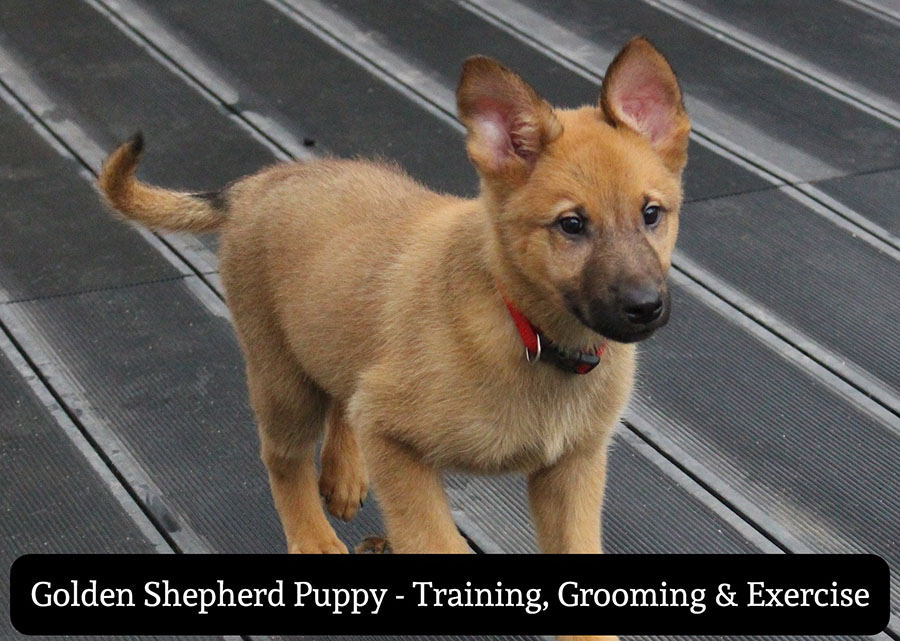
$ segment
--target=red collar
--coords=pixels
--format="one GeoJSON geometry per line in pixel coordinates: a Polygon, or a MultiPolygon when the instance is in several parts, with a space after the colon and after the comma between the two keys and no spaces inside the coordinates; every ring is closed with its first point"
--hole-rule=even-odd
{"type": "Polygon", "coordinates": [[[606,340],[593,352],[576,351],[572,352],[563,349],[553,343],[542,334],[525,316],[506,295],[501,287],[501,295],[516,326],[526,349],[526,359],[531,363],[543,360],[551,363],[564,371],[579,374],[587,374],[598,365],[607,345],[606,340]]]}

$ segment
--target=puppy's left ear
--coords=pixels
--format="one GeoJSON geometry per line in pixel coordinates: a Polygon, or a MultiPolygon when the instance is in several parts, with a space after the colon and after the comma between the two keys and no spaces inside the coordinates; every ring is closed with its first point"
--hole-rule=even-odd
{"type": "Polygon", "coordinates": [[[644,37],[636,37],[626,44],[608,68],[601,89],[600,107],[608,121],[617,126],[625,126],[647,138],[654,149],[673,173],[680,173],[686,164],[690,122],[684,107],[681,89],[672,68],[662,54],[644,37]]]}

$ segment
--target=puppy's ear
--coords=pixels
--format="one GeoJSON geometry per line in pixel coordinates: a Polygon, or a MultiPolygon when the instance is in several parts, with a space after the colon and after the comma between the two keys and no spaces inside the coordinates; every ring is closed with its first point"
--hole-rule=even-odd
{"type": "Polygon", "coordinates": [[[686,162],[690,122],[684,107],[681,90],[672,68],[660,52],[646,38],[638,37],[633,39],[622,49],[608,68],[601,89],[600,107],[608,121],[617,126],[624,126],[646,137],[671,171],[680,174],[686,162]]]}
{"type": "Polygon", "coordinates": [[[484,178],[505,179],[520,183],[526,179],[543,149],[562,134],[562,126],[554,115],[552,107],[515,73],[491,58],[476,55],[464,63],[461,80],[456,94],[460,119],[468,130],[467,150],[472,161],[484,178]]]}

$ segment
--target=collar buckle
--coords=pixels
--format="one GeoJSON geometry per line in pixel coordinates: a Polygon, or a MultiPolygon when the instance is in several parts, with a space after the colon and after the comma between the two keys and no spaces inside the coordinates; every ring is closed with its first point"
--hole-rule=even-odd
{"type": "Polygon", "coordinates": [[[525,349],[526,360],[529,364],[533,365],[539,361],[542,354],[542,350],[541,335],[536,332],[535,335],[537,348],[533,357],[531,351],[527,346],[525,349]]]}
{"type": "Polygon", "coordinates": [[[531,366],[541,360],[542,356],[544,361],[555,366],[565,372],[585,375],[597,366],[606,347],[605,341],[593,352],[586,352],[578,351],[570,352],[562,349],[548,339],[543,339],[539,329],[533,325],[505,294],[498,283],[498,288],[525,346],[525,354],[526,360],[531,366]]]}

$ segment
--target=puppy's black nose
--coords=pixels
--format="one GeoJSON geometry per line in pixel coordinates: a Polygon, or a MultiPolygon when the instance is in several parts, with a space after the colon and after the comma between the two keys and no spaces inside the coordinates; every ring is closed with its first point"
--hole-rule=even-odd
{"type": "Polygon", "coordinates": [[[622,309],[628,321],[635,325],[647,325],[659,318],[663,310],[663,302],[661,294],[658,289],[647,287],[637,287],[624,292],[622,299],[622,309]]]}

